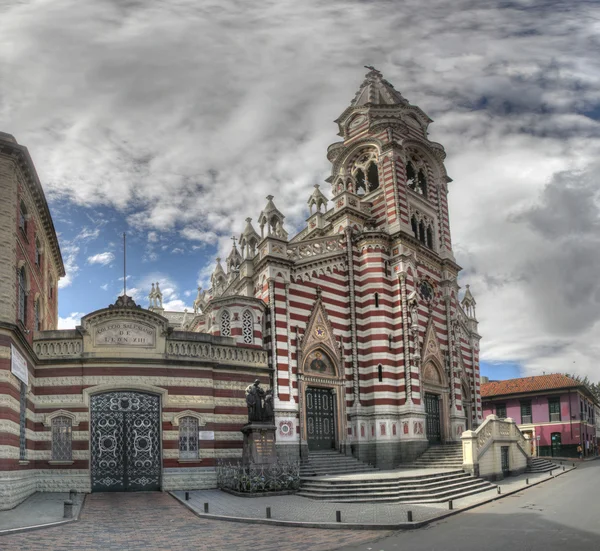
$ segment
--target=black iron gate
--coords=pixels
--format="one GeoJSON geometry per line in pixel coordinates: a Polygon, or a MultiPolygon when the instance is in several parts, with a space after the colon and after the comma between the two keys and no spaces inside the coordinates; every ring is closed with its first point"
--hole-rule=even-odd
{"type": "Polygon", "coordinates": [[[426,424],[427,426],[427,437],[430,443],[437,443],[441,442],[441,429],[440,412],[438,395],[427,393],[425,393],[426,424]]]}
{"type": "Polygon", "coordinates": [[[136,392],[119,391],[91,396],[91,473],[92,491],[143,491],[160,490],[161,474],[160,423],[160,396],[136,392]]]}
{"type": "Polygon", "coordinates": [[[316,388],[307,388],[306,393],[307,428],[308,444],[309,450],[319,450],[335,448],[335,404],[334,395],[330,389],[316,388]]]}

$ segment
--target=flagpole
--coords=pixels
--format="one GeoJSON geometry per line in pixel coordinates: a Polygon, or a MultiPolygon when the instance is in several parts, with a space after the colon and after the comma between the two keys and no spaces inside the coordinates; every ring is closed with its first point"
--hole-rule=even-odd
{"type": "Polygon", "coordinates": [[[124,280],[123,278],[124,284],[124,290],[123,295],[125,298],[126,294],[126,235],[127,234],[123,233],[123,258],[124,264],[123,262],[124,272],[124,280]]]}

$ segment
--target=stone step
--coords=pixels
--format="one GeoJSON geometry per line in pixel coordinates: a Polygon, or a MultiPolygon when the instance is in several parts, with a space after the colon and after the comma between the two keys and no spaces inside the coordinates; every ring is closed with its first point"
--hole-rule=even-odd
{"type": "Polygon", "coordinates": [[[426,484],[432,482],[441,482],[449,480],[454,480],[458,478],[469,478],[471,475],[462,471],[451,471],[446,473],[435,473],[412,476],[399,476],[391,478],[388,477],[384,478],[379,477],[374,472],[372,478],[364,478],[354,479],[350,478],[344,479],[337,479],[326,478],[319,480],[312,479],[306,482],[312,486],[342,487],[365,486],[373,485],[375,488],[379,485],[394,484],[426,484]]]}
{"type": "Polygon", "coordinates": [[[391,493],[362,493],[351,496],[346,496],[323,498],[319,498],[309,493],[305,493],[303,490],[297,494],[313,499],[319,499],[337,503],[378,503],[393,502],[416,503],[430,503],[443,502],[473,494],[487,491],[494,488],[494,485],[484,480],[474,479],[478,482],[452,487],[454,488],[439,488],[435,491],[425,492],[419,493],[403,494],[399,492],[391,493]]]}
{"type": "Polygon", "coordinates": [[[417,484],[388,484],[377,486],[373,486],[355,485],[330,487],[324,486],[314,486],[309,483],[304,483],[301,490],[317,495],[321,495],[325,496],[330,495],[355,494],[366,493],[373,494],[383,492],[390,492],[404,494],[429,492],[437,489],[455,487],[472,484],[474,479],[468,475],[466,477],[429,483],[417,484]]]}
{"type": "Polygon", "coordinates": [[[353,468],[355,469],[333,469],[311,470],[305,470],[300,472],[300,476],[303,478],[308,477],[335,476],[347,475],[356,474],[366,474],[374,471],[374,469],[353,468]]]}

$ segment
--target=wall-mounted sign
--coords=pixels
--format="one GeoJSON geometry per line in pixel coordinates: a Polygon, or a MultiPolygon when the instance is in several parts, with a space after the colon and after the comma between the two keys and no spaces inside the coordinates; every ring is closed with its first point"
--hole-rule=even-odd
{"type": "Polygon", "coordinates": [[[139,322],[120,320],[103,322],[94,329],[95,345],[98,346],[148,347],[154,347],[156,340],[156,328],[139,322]]]}
{"type": "Polygon", "coordinates": [[[28,371],[27,362],[24,356],[11,344],[11,372],[20,380],[24,383],[28,385],[28,371]]]}
{"type": "Polygon", "coordinates": [[[199,440],[214,440],[215,438],[214,431],[199,431],[199,440]]]}

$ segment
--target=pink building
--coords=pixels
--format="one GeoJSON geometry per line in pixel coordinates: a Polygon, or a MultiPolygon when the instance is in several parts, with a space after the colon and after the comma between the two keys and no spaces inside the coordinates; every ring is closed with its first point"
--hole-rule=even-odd
{"type": "Polygon", "coordinates": [[[487,415],[494,414],[501,418],[513,418],[523,433],[531,436],[533,451],[537,456],[576,457],[578,444],[582,445],[584,456],[596,454],[597,446],[595,419],[595,407],[597,401],[588,389],[577,380],[561,374],[546,375],[489,382],[481,384],[481,391],[484,419],[487,415]]]}

